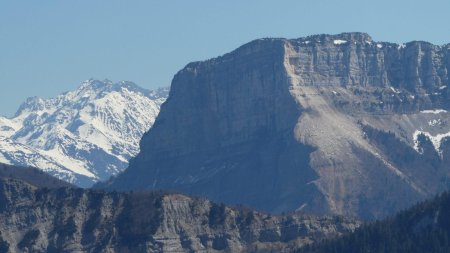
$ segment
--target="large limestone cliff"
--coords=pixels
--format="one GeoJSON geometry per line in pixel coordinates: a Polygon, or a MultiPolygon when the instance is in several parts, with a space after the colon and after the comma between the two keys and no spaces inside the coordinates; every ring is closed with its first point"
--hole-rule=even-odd
{"type": "Polygon", "coordinates": [[[228,203],[238,203],[249,204],[265,210],[283,211],[296,209],[305,202],[323,203],[321,195],[310,182],[318,177],[308,165],[309,155],[313,148],[304,145],[295,140],[293,130],[300,113],[300,109],[289,92],[290,82],[286,73],[283,61],[284,55],[284,40],[260,40],[242,47],[237,51],[220,58],[201,63],[194,63],[189,65],[175,76],[168,101],[162,108],[162,112],[154,124],[157,130],[146,133],[141,142],[142,154],[130,162],[136,167],[122,174],[119,188],[128,187],[159,189],[174,189],[193,194],[201,195],[228,203]],[[155,145],[145,145],[149,142],[158,143],[155,145]]]}
{"type": "Polygon", "coordinates": [[[366,33],[346,33],[337,35],[321,35],[292,40],[282,39],[262,39],[251,42],[226,55],[203,62],[190,63],[174,77],[170,94],[151,130],[141,140],[141,153],[131,161],[130,166],[123,174],[107,183],[107,187],[115,189],[173,189],[229,203],[247,204],[263,210],[278,212],[296,210],[309,212],[354,215],[366,218],[376,218],[390,214],[428,196],[448,188],[449,169],[448,160],[450,128],[447,124],[450,92],[448,88],[450,61],[449,46],[437,46],[424,42],[413,42],[400,45],[373,41],[366,33]]]}

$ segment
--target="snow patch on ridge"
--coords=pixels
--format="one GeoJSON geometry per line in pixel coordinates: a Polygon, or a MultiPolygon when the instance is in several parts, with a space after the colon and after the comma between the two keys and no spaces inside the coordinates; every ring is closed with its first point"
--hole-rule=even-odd
{"type": "Polygon", "coordinates": [[[428,132],[417,130],[413,133],[414,148],[418,153],[422,154],[424,150],[421,150],[420,145],[419,136],[422,135],[428,138],[431,142],[433,146],[438,153],[438,154],[442,156],[441,144],[443,139],[449,137],[450,137],[450,132],[442,134],[433,135],[428,132]]]}
{"type": "Polygon", "coordinates": [[[9,164],[10,164],[10,161],[7,159],[6,158],[1,152],[0,154],[0,163],[9,164]]]}
{"type": "Polygon", "coordinates": [[[429,121],[428,120],[428,125],[432,127],[442,125],[442,120],[440,119],[434,119],[429,121]]]}
{"type": "Polygon", "coordinates": [[[389,87],[391,90],[392,91],[397,94],[398,94],[402,93],[393,87],[389,87]]]}
{"type": "Polygon", "coordinates": [[[346,44],[348,42],[346,40],[342,40],[336,39],[338,40],[334,40],[333,43],[336,45],[346,44]]]}
{"type": "Polygon", "coordinates": [[[443,109],[436,109],[434,110],[426,110],[420,111],[420,113],[431,114],[435,114],[446,113],[447,111],[443,109]]]}

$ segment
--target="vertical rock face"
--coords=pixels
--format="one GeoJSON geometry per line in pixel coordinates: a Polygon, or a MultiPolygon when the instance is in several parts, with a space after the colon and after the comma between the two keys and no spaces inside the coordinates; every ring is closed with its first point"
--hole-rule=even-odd
{"type": "Polygon", "coordinates": [[[141,151],[125,172],[109,182],[107,187],[118,189],[172,189],[204,196],[228,203],[240,203],[275,212],[298,210],[320,213],[334,213],[360,216],[366,218],[382,217],[419,200],[447,188],[449,165],[445,162],[450,128],[447,124],[449,102],[449,46],[437,46],[424,42],[412,42],[404,45],[376,42],[364,33],[347,33],[336,35],[320,35],[292,40],[282,39],[264,39],[254,41],[224,56],[203,62],[189,64],[175,76],[169,96],[152,128],[141,140],[141,151]],[[430,172],[418,166],[433,161],[430,172]],[[403,151],[393,157],[394,150],[403,151]]]}
{"type": "Polygon", "coordinates": [[[288,45],[295,53],[289,56],[289,63],[294,65],[301,85],[329,86],[333,85],[346,86],[353,85],[365,87],[381,87],[392,86],[398,88],[403,88],[414,92],[418,90],[435,91],[443,85],[447,85],[449,77],[447,70],[448,66],[448,46],[436,46],[426,42],[412,42],[405,44],[398,44],[382,42],[374,42],[369,35],[362,33],[349,33],[333,36],[325,35],[315,36],[294,40],[289,40],[288,45]]]}
{"type": "Polygon", "coordinates": [[[192,63],[174,77],[169,99],[154,126],[158,130],[149,132],[141,140],[141,154],[131,162],[133,168],[121,175],[122,186],[126,188],[128,183],[134,188],[166,188],[184,191],[192,194],[205,195],[213,199],[233,203],[245,203],[267,210],[293,210],[306,202],[320,202],[321,196],[309,182],[317,178],[315,172],[308,166],[309,154],[312,148],[297,142],[292,131],[300,114],[299,108],[289,92],[290,83],[284,65],[284,41],[267,39],[251,43],[228,55],[202,63],[192,63]],[[155,142],[159,145],[145,145],[149,142],[155,142]]]}

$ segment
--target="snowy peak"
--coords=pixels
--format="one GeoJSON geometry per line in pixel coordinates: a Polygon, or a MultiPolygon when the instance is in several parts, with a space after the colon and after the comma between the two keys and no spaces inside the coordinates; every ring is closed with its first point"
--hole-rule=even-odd
{"type": "Polygon", "coordinates": [[[121,81],[117,83],[114,83],[107,79],[101,81],[93,79],[90,79],[83,82],[77,90],[70,92],[68,92],[64,95],[74,96],[78,96],[85,97],[89,95],[96,95],[99,97],[103,96],[112,92],[122,92],[126,91],[141,94],[145,96],[149,97],[153,99],[158,98],[166,98],[168,91],[168,87],[162,87],[155,90],[148,90],[141,87],[132,82],[128,81],[121,81]]]}
{"type": "Polygon", "coordinates": [[[51,99],[46,100],[38,97],[30,97],[26,99],[26,100],[19,108],[15,115],[15,117],[17,117],[25,113],[39,112],[43,112],[55,106],[55,101],[51,99]]]}
{"type": "Polygon", "coordinates": [[[91,79],[82,83],[76,90],[63,93],[55,98],[45,99],[35,97],[29,98],[21,105],[14,118],[0,118],[0,137],[8,140],[8,145],[4,144],[0,149],[4,162],[17,165],[32,165],[48,171],[57,176],[64,170],[71,174],[60,178],[83,186],[87,186],[99,180],[104,180],[121,171],[127,166],[128,160],[139,152],[139,142],[141,137],[152,125],[168,93],[168,88],[163,88],[153,91],[146,90],[131,82],[123,82],[114,83],[108,80],[102,81],[91,79]],[[18,153],[34,153],[32,156],[18,158],[18,153]],[[49,161],[48,164],[32,161],[33,157],[42,161],[49,161]]]}

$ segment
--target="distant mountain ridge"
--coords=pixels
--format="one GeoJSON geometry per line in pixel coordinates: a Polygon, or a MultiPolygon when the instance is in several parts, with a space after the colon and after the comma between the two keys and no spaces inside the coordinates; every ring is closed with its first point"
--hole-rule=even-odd
{"type": "Polygon", "coordinates": [[[169,189],[207,197],[214,201],[245,204],[264,210],[275,212],[298,210],[316,213],[352,215],[367,219],[381,218],[448,189],[450,184],[450,44],[440,45],[415,41],[403,44],[374,41],[367,33],[344,33],[333,35],[316,35],[295,39],[269,38],[252,41],[225,55],[205,61],[190,63],[174,76],[168,101],[164,103],[152,129],[143,136],[139,154],[125,171],[103,186],[114,190],[169,189]]]}
{"type": "Polygon", "coordinates": [[[0,179],[8,179],[19,180],[24,182],[35,187],[46,188],[74,187],[74,186],[66,182],[56,178],[46,173],[39,169],[30,167],[21,167],[10,165],[0,164],[0,179]]]}
{"type": "Polygon", "coordinates": [[[150,128],[159,112],[159,107],[166,99],[168,92],[168,88],[162,88],[152,91],[144,89],[131,82],[124,82],[114,83],[108,80],[102,81],[90,79],[82,83],[76,90],[65,93],[55,98],[45,99],[34,97],[28,98],[20,107],[14,117],[10,118],[0,117],[0,162],[17,165],[37,167],[63,180],[82,186],[87,187],[100,180],[105,180],[123,170],[128,165],[128,160],[138,153],[140,137],[150,128]]]}

